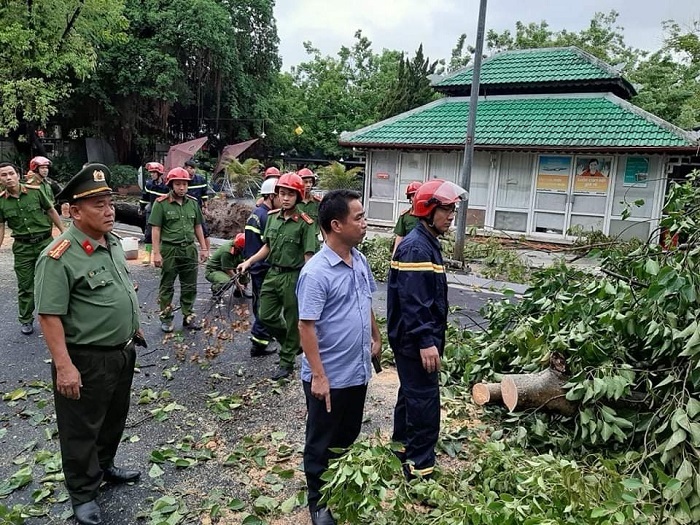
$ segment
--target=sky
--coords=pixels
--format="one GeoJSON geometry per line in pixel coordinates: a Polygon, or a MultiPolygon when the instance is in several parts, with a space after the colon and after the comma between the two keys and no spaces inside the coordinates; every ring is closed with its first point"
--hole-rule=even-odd
{"type": "MultiPolygon", "coordinates": [[[[425,55],[432,60],[449,57],[460,33],[467,33],[467,43],[473,46],[475,42],[480,0],[276,0],[275,14],[280,40],[280,52],[285,70],[307,59],[302,43],[308,40],[325,55],[335,55],[342,45],[351,46],[357,28],[372,41],[374,52],[379,53],[385,48],[405,51],[412,56],[422,41],[425,55]]],[[[517,20],[527,23],[546,20],[553,31],[564,29],[575,32],[587,27],[594,13],[614,10],[619,13],[618,25],[624,28],[625,42],[633,47],[651,51],[658,49],[663,43],[662,21],[672,19],[684,27],[690,27],[693,20],[700,20],[700,0],[582,0],[578,2],[543,0],[490,0],[487,7],[486,28],[501,32],[507,29],[514,33],[517,20]]]]}

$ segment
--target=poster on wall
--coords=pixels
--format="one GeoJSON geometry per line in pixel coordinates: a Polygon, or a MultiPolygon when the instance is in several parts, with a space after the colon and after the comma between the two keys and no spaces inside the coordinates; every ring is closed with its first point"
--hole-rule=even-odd
{"type": "Polygon", "coordinates": [[[578,193],[586,193],[607,194],[609,184],[612,161],[612,157],[606,157],[602,156],[592,157],[576,157],[576,174],[574,184],[574,191],[578,193]]]}
{"type": "Polygon", "coordinates": [[[569,176],[571,169],[572,157],[568,156],[540,156],[538,169],[536,190],[540,191],[563,192],[568,192],[569,176]]]}
{"type": "Polygon", "coordinates": [[[626,160],[626,165],[624,175],[623,186],[647,187],[649,167],[649,157],[628,157],[626,160]]]}

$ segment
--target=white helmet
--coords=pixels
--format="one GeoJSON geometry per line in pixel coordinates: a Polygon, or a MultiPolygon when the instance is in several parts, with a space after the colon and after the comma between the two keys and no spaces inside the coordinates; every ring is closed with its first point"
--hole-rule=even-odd
{"type": "Polygon", "coordinates": [[[265,196],[266,195],[276,194],[275,188],[277,183],[277,178],[272,177],[263,181],[261,188],[261,195],[265,196]]]}

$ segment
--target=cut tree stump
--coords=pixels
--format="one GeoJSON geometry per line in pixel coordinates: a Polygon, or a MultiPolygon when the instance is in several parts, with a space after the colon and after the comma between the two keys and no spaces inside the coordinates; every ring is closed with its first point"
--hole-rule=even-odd
{"type": "Polygon", "coordinates": [[[563,387],[568,380],[567,376],[551,368],[538,373],[530,374],[515,374],[503,376],[501,384],[501,392],[504,404],[512,413],[515,409],[542,408],[568,416],[574,415],[577,411],[577,405],[567,400],[565,396],[566,392],[563,387]]]}
{"type": "Polygon", "coordinates": [[[476,383],[472,389],[472,400],[478,405],[482,406],[484,405],[500,403],[502,401],[501,384],[499,383],[476,383]]]}

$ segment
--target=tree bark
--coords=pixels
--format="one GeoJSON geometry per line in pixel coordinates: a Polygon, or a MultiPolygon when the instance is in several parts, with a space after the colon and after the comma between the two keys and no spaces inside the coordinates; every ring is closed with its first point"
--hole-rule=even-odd
{"type": "Polygon", "coordinates": [[[472,399],[476,404],[480,406],[499,403],[503,400],[500,383],[476,383],[472,389],[472,399]]]}
{"type": "Polygon", "coordinates": [[[567,400],[565,396],[566,392],[563,387],[567,380],[567,376],[551,368],[532,374],[516,374],[503,376],[501,384],[501,390],[503,401],[509,410],[535,408],[542,408],[560,413],[566,416],[571,416],[577,412],[577,405],[567,400]]]}

